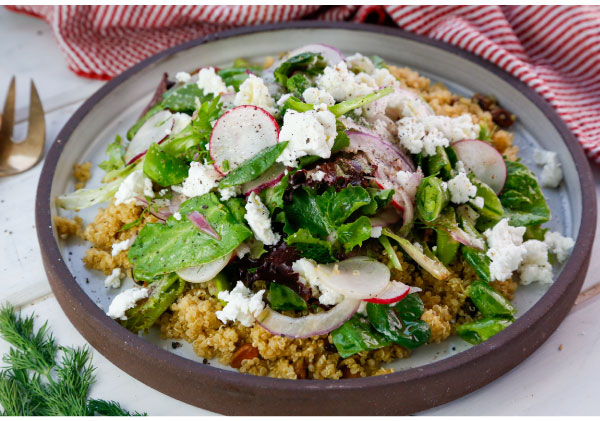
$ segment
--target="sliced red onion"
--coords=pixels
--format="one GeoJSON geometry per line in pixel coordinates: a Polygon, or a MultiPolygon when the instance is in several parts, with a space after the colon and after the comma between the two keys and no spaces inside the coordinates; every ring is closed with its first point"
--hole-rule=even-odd
{"type": "Polygon", "coordinates": [[[222,240],[221,239],[220,235],[215,231],[202,214],[197,211],[193,211],[187,215],[187,218],[202,232],[212,237],[218,241],[222,240]]]}
{"type": "Polygon", "coordinates": [[[169,207],[169,211],[173,214],[179,211],[179,209],[182,203],[187,200],[186,196],[180,193],[175,193],[177,194],[174,194],[170,201],[169,207]]]}
{"type": "Polygon", "coordinates": [[[456,241],[467,246],[480,250],[484,250],[484,244],[482,240],[470,235],[466,232],[457,226],[448,227],[446,226],[439,226],[443,229],[456,241]]]}
{"type": "Polygon", "coordinates": [[[267,188],[276,185],[284,177],[285,171],[285,167],[281,164],[277,163],[270,168],[256,179],[249,182],[245,183],[241,186],[241,190],[244,195],[249,196],[253,192],[258,194],[261,191],[267,188]]]}
{"type": "Polygon", "coordinates": [[[309,315],[302,317],[296,318],[285,316],[273,310],[268,305],[257,319],[257,323],[272,334],[285,337],[300,338],[304,338],[326,334],[339,327],[354,315],[360,306],[360,300],[348,298],[346,298],[328,311],[309,315]]]}

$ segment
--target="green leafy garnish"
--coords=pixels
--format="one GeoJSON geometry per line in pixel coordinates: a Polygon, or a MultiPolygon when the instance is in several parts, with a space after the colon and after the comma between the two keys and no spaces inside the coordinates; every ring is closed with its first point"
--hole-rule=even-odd
{"type": "Polygon", "coordinates": [[[269,300],[271,308],[275,310],[294,310],[301,311],[307,309],[307,305],[306,301],[290,288],[286,286],[272,282],[269,286],[269,300]]]}
{"type": "Polygon", "coordinates": [[[331,243],[329,241],[320,239],[313,236],[307,229],[302,228],[286,238],[286,244],[293,246],[297,249],[301,256],[305,258],[314,260],[319,263],[330,263],[336,261],[333,255],[331,243]]]}
{"type": "Polygon", "coordinates": [[[305,52],[290,58],[281,64],[278,68],[274,70],[274,77],[279,84],[284,87],[288,87],[288,78],[293,77],[292,72],[296,75],[300,75],[304,74],[310,76],[314,76],[322,72],[326,65],[326,63],[318,53],[305,52]]]}
{"type": "Polygon", "coordinates": [[[419,218],[425,222],[432,222],[436,220],[449,202],[450,197],[447,188],[444,188],[443,182],[440,178],[433,176],[429,176],[422,179],[417,191],[416,198],[416,207],[419,218]]]}
{"type": "MultiPolygon", "coordinates": [[[[252,157],[243,162],[236,168],[227,174],[219,183],[219,188],[225,188],[234,186],[249,182],[257,178],[270,168],[281,154],[288,144],[288,141],[283,141],[262,150],[252,157]]],[[[225,162],[224,160],[223,165],[225,170],[225,162]]]]}
{"type": "Polygon", "coordinates": [[[487,317],[473,322],[462,324],[456,326],[456,331],[462,339],[472,344],[478,344],[490,338],[512,324],[512,319],[492,317],[487,317]]]}
{"type": "Polygon", "coordinates": [[[342,358],[346,358],[361,351],[374,350],[391,345],[393,342],[375,330],[367,318],[356,314],[341,326],[331,332],[333,342],[342,358]]]}
{"type": "Polygon", "coordinates": [[[183,182],[188,175],[189,167],[185,162],[163,151],[161,147],[156,144],[152,144],[149,148],[145,156],[143,163],[143,168],[144,174],[161,186],[166,187],[183,182]]]}
{"type": "Polygon", "coordinates": [[[159,275],[176,271],[182,268],[208,263],[231,252],[245,240],[252,235],[251,231],[235,217],[226,205],[222,204],[214,193],[210,193],[192,198],[182,204],[179,211],[182,217],[179,221],[172,216],[164,223],[146,224],[140,231],[135,241],[130,248],[128,256],[133,268],[134,278],[149,281],[159,275]],[[200,212],[222,239],[220,241],[198,229],[186,216],[193,211],[200,212]]]}
{"type": "Polygon", "coordinates": [[[467,294],[473,303],[484,317],[502,317],[511,318],[516,314],[517,310],[512,304],[497,291],[486,282],[482,281],[476,281],[471,284],[467,290],[467,294]]]}
{"type": "Polygon", "coordinates": [[[512,226],[523,226],[538,225],[546,222],[550,220],[550,211],[540,188],[535,174],[529,170],[526,166],[519,162],[515,162],[506,160],[507,172],[508,176],[500,198],[506,214],[512,226]]]}
{"type": "Polygon", "coordinates": [[[64,347],[57,344],[46,322],[36,332],[34,328],[34,315],[24,318],[14,312],[13,306],[5,305],[0,309],[0,335],[13,346],[8,354],[3,355],[3,362],[8,365],[0,372],[0,403],[2,416],[82,416],[105,415],[142,415],[137,413],[130,413],[115,402],[88,398],[90,386],[95,382],[94,368],[91,364],[91,355],[88,347],[64,347]]]}
{"type": "Polygon", "coordinates": [[[124,156],[125,152],[125,148],[122,142],[122,139],[120,135],[117,135],[114,141],[107,146],[106,153],[107,159],[100,163],[98,166],[106,172],[119,169],[125,167],[124,156]]]}
{"type": "Polygon", "coordinates": [[[251,66],[246,62],[234,62],[234,66],[232,67],[220,69],[216,73],[222,78],[224,83],[228,86],[232,86],[237,93],[241,84],[250,76],[249,72],[251,73],[258,74],[262,71],[262,67],[258,66],[251,66]]]}
{"type": "Polygon", "coordinates": [[[364,241],[368,240],[371,236],[371,224],[369,218],[365,216],[361,216],[353,222],[341,225],[337,230],[337,238],[343,245],[346,252],[350,252],[355,246],[361,246],[364,241]]]}

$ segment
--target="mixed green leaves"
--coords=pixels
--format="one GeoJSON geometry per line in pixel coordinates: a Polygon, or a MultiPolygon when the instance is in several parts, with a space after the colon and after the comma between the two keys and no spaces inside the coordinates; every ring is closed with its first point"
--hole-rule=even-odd
{"type": "Polygon", "coordinates": [[[245,161],[239,166],[228,173],[219,183],[219,188],[225,188],[243,184],[256,179],[271,167],[287,146],[289,141],[283,141],[264,149],[252,157],[245,161]]]}
{"type": "Polygon", "coordinates": [[[292,310],[300,311],[308,309],[306,301],[290,288],[284,285],[273,282],[269,284],[269,300],[271,308],[278,311],[285,310],[292,310]]]}
{"type": "Polygon", "coordinates": [[[378,349],[392,344],[392,341],[387,338],[373,327],[367,318],[358,314],[356,314],[340,327],[331,332],[333,342],[342,358],[346,358],[359,352],[378,349]]]}
{"type": "Polygon", "coordinates": [[[510,224],[514,226],[525,226],[538,225],[546,222],[550,220],[550,211],[540,188],[536,177],[523,163],[506,160],[506,163],[508,175],[500,200],[505,210],[505,214],[510,220],[510,224]]]}
{"type": "Polygon", "coordinates": [[[124,158],[125,150],[121,136],[117,135],[114,141],[107,146],[106,153],[106,159],[98,165],[102,169],[106,172],[117,170],[125,166],[124,158]]]}
{"type": "Polygon", "coordinates": [[[189,167],[187,163],[163,151],[161,147],[156,144],[152,144],[146,154],[143,163],[143,170],[146,176],[161,186],[165,187],[181,183],[188,176],[189,167]]]}
{"type": "Polygon", "coordinates": [[[281,64],[278,68],[274,70],[274,76],[276,81],[290,92],[299,96],[311,85],[311,81],[313,77],[323,72],[327,64],[318,53],[305,52],[290,58],[281,64]]]}
{"type": "Polygon", "coordinates": [[[258,66],[253,66],[243,60],[241,61],[236,60],[236,63],[231,67],[220,69],[216,72],[222,79],[225,84],[229,86],[233,87],[236,92],[240,90],[239,89],[240,85],[253,73],[258,75],[262,71],[262,67],[258,66]]]}
{"type": "Polygon", "coordinates": [[[1,416],[50,416],[141,415],[127,412],[116,402],[88,398],[89,389],[95,381],[94,368],[91,364],[91,355],[88,347],[66,347],[58,345],[46,322],[36,331],[34,327],[34,315],[24,318],[9,305],[4,305],[0,310],[0,335],[12,346],[9,353],[3,356],[3,362],[8,365],[0,372],[0,403],[2,407],[1,416]]]}
{"type": "Polygon", "coordinates": [[[136,278],[150,282],[157,276],[175,271],[184,268],[210,262],[231,252],[245,240],[252,235],[251,231],[235,217],[226,205],[221,203],[215,194],[210,193],[187,200],[181,206],[179,212],[182,216],[180,221],[171,216],[164,224],[158,223],[145,225],[140,231],[128,254],[129,260],[133,266],[133,273],[136,278]],[[199,212],[219,235],[221,240],[216,239],[198,229],[186,216],[193,211],[199,212]]]}

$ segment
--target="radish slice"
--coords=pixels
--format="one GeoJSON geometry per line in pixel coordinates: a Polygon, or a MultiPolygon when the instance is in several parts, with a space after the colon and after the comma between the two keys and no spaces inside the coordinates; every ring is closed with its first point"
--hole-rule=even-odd
{"type": "Polygon", "coordinates": [[[129,145],[125,154],[124,159],[127,165],[135,161],[145,154],[149,147],[154,143],[160,143],[166,139],[172,132],[174,125],[174,118],[172,113],[166,110],[164,110],[155,114],[146,121],[135,134],[129,145]]]}
{"type": "Polygon", "coordinates": [[[349,298],[362,299],[366,299],[375,297],[388,285],[390,278],[390,271],[386,265],[372,258],[365,256],[357,256],[336,263],[328,264],[320,264],[315,268],[319,283],[349,298]]]}
{"type": "Polygon", "coordinates": [[[273,116],[263,109],[252,105],[244,105],[235,108],[222,115],[217,121],[213,129],[210,139],[210,154],[216,170],[223,175],[232,170],[248,159],[252,157],[265,148],[275,145],[278,141],[279,127],[273,116]],[[223,166],[225,161],[229,162],[227,171],[223,166]]]}
{"type": "Polygon", "coordinates": [[[257,321],[261,326],[272,334],[285,337],[300,338],[304,338],[326,334],[340,326],[354,315],[360,306],[360,300],[346,298],[328,311],[309,315],[302,317],[296,318],[285,316],[273,310],[268,305],[257,319],[257,321]]]}
{"type": "Polygon", "coordinates": [[[211,262],[201,265],[186,268],[176,271],[176,274],[182,279],[188,282],[199,283],[210,281],[228,264],[234,252],[231,252],[211,262]]]}
{"type": "Polygon", "coordinates": [[[400,282],[395,281],[391,281],[377,296],[372,298],[363,300],[364,301],[379,304],[390,304],[395,303],[401,300],[407,296],[412,288],[400,282]]]}
{"type": "Polygon", "coordinates": [[[283,178],[285,171],[285,166],[282,164],[276,163],[264,173],[256,179],[246,183],[242,185],[242,190],[241,190],[244,195],[249,196],[253,191],[257,194],[261,191],[269,187],[276,185],[283,178]]]}
{"type": "Polygon", "coordinates": [[[468,139],[457,141],[451,145],[456,152],[458,159],[462,161],[466,168],[472,171],[478,179],[492,188],[496,194],[499,194],[502,190],[506,181],[507,175],[507,170],[505,162],[500,152],[487,142],[476,140],[468,139]]]}
{"type": "Polygon", "coordinates": [[[396,209],[391,207],[387,207],[389,208],[384,209],[381,213],[370,218],[371,226],[374,227],[385,227],[399,222],[400,218],[400,215],[396,209]]]}

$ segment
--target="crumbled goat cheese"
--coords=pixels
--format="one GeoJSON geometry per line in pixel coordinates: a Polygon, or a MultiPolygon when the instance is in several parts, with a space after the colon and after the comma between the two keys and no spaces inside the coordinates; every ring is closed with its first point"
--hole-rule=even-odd
{"type": "Polygon", "coordinates": [[[549,231],[545,233],[544,242],[547,246],[551,253],[555,255],[559,263],[563,262],[568,258],[570,251],[573,247],[575,243],[573,239],[569,237],[563,237],[560,233],[556,232],[551,232],[549,231]]]}
{"type": "Polygon", "coordinates": [[[264,80],[252,74],[240,85],[238,92],[235,97],[234,102],[235,106],[246,105],[253,105],[264,109],[273,115],[276,112],[275,103],[269,92],[268,87],[264,84],[264,80]]]}
{"type": "Polygon", "coordinates": [[[223,93],[233,93],[233,87],[227,87],[220,76],[216,74],[214,67],[205,67],[200,70],[198,74],[197,86],[202,89],[205,94],[211,94],[215,96],[215,97],[223,93]]]}
{"type": "Polygon", "coordinates": [[[308,259],[303,258],[298,260],[292,264],[292,269],[299,274],[299,282],[306,286],[310,287],[314,296],[318,298],[320,303],[324,305],[335,305],[342,301],[344,297],[340,294],[321,284],[318,277],[317,270],[317,263],[308,259]]]}
{"type": "Polygon", "coordinates": [[[310,178],[314,181],[319,182],[323,180],[326,174],[326,173],[320,170],[318,170],[310,174],[310,178]]]}
{"type": "Polygon", "coordinates": [[[563,178],[563,173],[561,167],[561,165],[555,152],[542,150],[539,149],[534,152],[534,160],[538,166],[543,166],[541,177],[542,186],[552,188],[557,188],[560,184],[563,178]]]}
{"type": "Polygon", "coordinates": [[[476,208],[481,209],[484,207],[485,203],[485,202],[483,198],[484,197],[478,196],[474,198],[471,202],[476,208]]]}
{"type": "Polygon", "coordinates": [[[376,69],[370,74],[373,79],[379,88],[397,84],[397,79],[390,73],[388,69],[382,68],[380,69],[376,69]]]}
{"type": "Polygon", "coordinates": [[[222,202],[223,201],[225,201],[231,198],[238,196],[241,192],[241,186],[230,186],[232,187],[223,188],[223,189],[219,188],[218,190],[220,194],[222,202]]]}
{"type": "Polygon", "coordinates": [[[399,183],[402,188],[407,185],[413,173],[409,171],[405,171],[401,170],[397,172],[396,177],[399,183]]]}
{"type": "Polygon", "coordinates": [[[346,58],[345,60],[348,68],[354,71],[364,72],[370,74],[374,72],[376,68],[370,59],[366,57],[359,53],[353,55],[346,58]]]}
{"type": "Polygon", "coordinates": [[[537,240],[530,240],[523,243],[522,261],[518,271],[520,275],[520,282],[526,285],[533,282],[548,283],[552,283],[553,279],[552,274],[552,268],[548,260],[548,248],[545,243],[537,240]]]}
{"type": "Polygon", "coordinates": [[[362,96],[371,93],[376,89],[376,85],[373,79],[368,75],[364,73],[360,73],[356,75],[349,70],[345,62],[342,61],[334,67],[327,66],[324,70],[323,74],[317,78],[316,83],[319,88],[326,91],[337,101],[342,101],[362,96]]]}
{"type": "Polygon", "coordinates": [[[467,176],[465,172],[460,172],[459,174],[447,182],[449,191],[451,196],[450,200],[454,203],[459,204],[465,203],[476,196],[477,189],[470,181],[467,176]]]}
{"type": "Polygon", "coordinates": [[[372,227],[371,230],[371,238],[379,238],[382,234],[382,227],[372,227]]]}
{"type": "Polygon", "coordinates": [[[334,106],[335,102],[334,98],[326,91],[315,87],[311,87],[306,89],[303,93],[303,98],[306,103],[315,105],[324,104],[328,106],[334,106]]]}
{"type": "Polygon", "coordinates": [[[121,285],[121,281],[123,277],[124,279],[124,274],[121,273],[121,269],[119,268],[115,268],[109,276],[107,276],[104,283],[105,287],[110,288],[119,288],[121,285]]]}
{"type": "Polygon", "coordinates": [[[523,249],[521,246],[523,243],[523,236],[525,232],[525,227],[512,227],[508,225],[508,220],[506,217],[496,224],[493,228],[489,229],[484,232],[489,248],[486,254],[491,259],[490,268],[490,274],[493,280],[504,281],[511,277],[512,273],[517,270],[523,258],[523,249]]]}
{"type": "Polygon", "coordinates": [[[181,212],[175,212],[173,215],[173,218],[174,216],[175,220],[180,221],[182,218],[181,214],[179,213],[181,212]]]}
{"type": "Polygon", "coordinates": [[[149,290],[145,288],[134,287],[126,290],[117,295],[110,304],[108,312],[105,314],[114,319],[127,320],[125,312],[135,306],[136,302],[149,296],[149,290]]]}
{"type": "Polygon", "coordinates": [[[459,161],[456,162],[455,167],[456,171],[460,173],[467,173],[466,168],[463,162],[459,160],[459,161]]]}
{"type": "Polygon", "coordinates": [[[222,310],[216,312],[216,316],[221,322],[226,323],[229,321],[239,321],[243,326],[250,327],[254,324],[255,319],[263,311],[265,306],[262,298],[265,291],[262,290],[257,293],[253,294],[251,290],[245,287],[241,281],[238,281],[235,287],[231,292],[227,291],[221,291],[218,295],[218,299],[228,302],[222,310]]]}
{"type": "Polygon", "coordinates": [[[125,240],[118,242],[112,244],[112,250],[111,254],[114,258],[116,256],[122,251],[128,250],[135,240],[135,238],[130,238],[125,240]]]}
{"type": "Polygon", "coordinates": [[[403,117],[398,123],[398,137],[401,143],[407,150],[413,154],[421,153],[425,156],[435,155],[437,146],[447,147],[450,143],[448,139],[444,137],[440,131],[434,128],[426,130],[425,126],[414,117],[403,117]]]}
{"type": "Polygon", "coordinates": [[[246,210],[245,218],[253,232],[255,237],[266,245],[275,245],[280,239],[280,235],[273,232],[269,212],[265,205],[261,201],[259,196],[252,192],[248,198],[245,208],[246,210]]]}
{"type": "Polygon", "coordinates": [[[451,117],[436,115],[425,116],[421,121],[427,131],[434,129],[438,130],[441,134],[451,142],[466,139],[476,139],[479,133],[480,128],[479,125],[473,123],[470,115],[466,114],[457,117],[451,117]]]}
{"type": "Polygon", "coordinates": [[[138,170],[133,172],[123,180],[115,194],[115,204],[118,205],[124,203],[131,203],[136,201],[136,197],[154,197],[154,193],[152,187],[152,181],[144,175],[143,170],[138,170]]]}
{"type": "Polygon", "coordinates": [[[317,111],[313,110],[301,113],[293,110],[288,110],[284,117],[284,122],[279,137],[280,141],[288,141],[289,143],[277,160],[287,166],[296,167],[298,164],[297,159],[307,155],[316,155],[322,158],[329,158],[331,155],[331,149],[337,136],[335,115],[328,111],[317,111]]]}
{"type": "Polygon", "coordinates": [[[177,186],[172,186],[172,189],[176,192],[181,193],[188,197],[194,197],[204,195],[217,186],[221,176],[212,165],[207,165],[195,161],[191,163],[187,178],[183,182],[181,187],[177,186]]]}
{"type": "Polygon", "coordinates": [[[176,82],[180,83],[184,83],[184,84],[189,82],[191,78],[191,76],[189,73],[185,72],[177,72],[175,76],[175,78],[176,82]]]}
{"type": "Polygon", "coordinates": [[[287,93],[289,94],[284,94],[278,99],[276,103],[279,108],[283,107],[288,99],[294,95],[287,93]]]}
{"type": "Polygon", "coordinates": [[[235,249],[235,253],[238,258],[241,259],[246,255],[250,253],[250,247],[245,243],[243,243],[235,249]]]}

